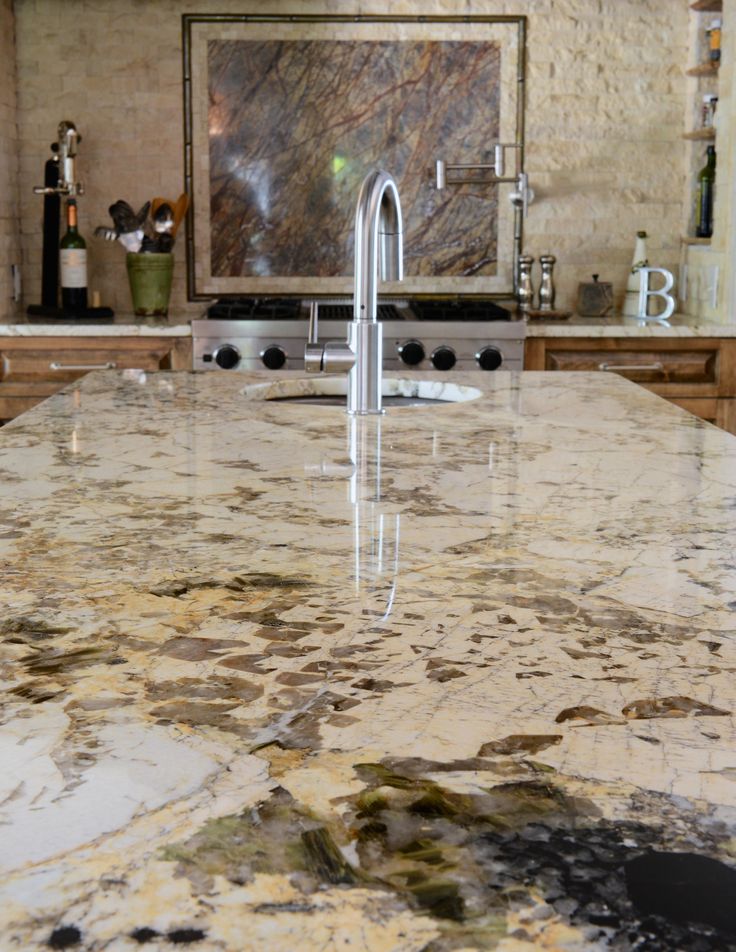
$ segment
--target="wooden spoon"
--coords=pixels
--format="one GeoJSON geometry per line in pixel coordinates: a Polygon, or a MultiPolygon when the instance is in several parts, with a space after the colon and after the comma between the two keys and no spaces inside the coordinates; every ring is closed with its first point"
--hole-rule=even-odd
{"type": "Polygon", "coordinates": [[[174,201],[159,197],[155,197],[151,202],[150,212],[152,219],[155,217],[157,211],[162,204],[167,204],[173,209],[175,204],[174,201]]]}
{"type": "Polygon", "coordinates": [[[173,227],[170,233],[172,237],[176,236],[179,227],[189,207],[189,197],[187,193],[182,193],[173,205],[174,213],[174,222],[173,227]]]}

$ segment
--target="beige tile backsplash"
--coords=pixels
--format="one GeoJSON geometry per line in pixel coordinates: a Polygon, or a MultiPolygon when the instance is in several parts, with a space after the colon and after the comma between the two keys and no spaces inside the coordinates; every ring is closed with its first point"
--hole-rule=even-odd
{"type": "MultiPolygon", "coordinates": [[[[682,138],[688,4],[678,0],[542,0],[476,0],[471,12],[528,14],[527,168],[538,197],[525,224],[525,249],[535,256],[549,251],[557,255],[558,304],[572,307],[578,282],[597,272],[622,292],[637,229],[648,230],[651,263],[676,269],[683,212],[684,147],[682,138]]],[[[108,223],[107,207],[118,197],[137,205],[157,194],[174,197],[183,189],[181,13],[188,12],[302,12],[379,13],[390,9],[386,2],[251,2],[147,0],[1,0],[0,193],[12,197],[0,200],[0,293],[4,315],[9,305],[9,264],[22,252],[25,305],[40,298],[42,201],[31,189],[42,181],[43,167],[60,119],[74,120],[82,136],[77,168],[87,191],[80,201],[80,228],[89,241],[90,288],[99,290],[103,301],[122,313],[130,308],[123,249],[91,237],[96,224],[108,223]],[[14,96],[13,24],[15,19],[18,99],[14,96]]],[[[392,13],[451,14],[471,11],[463,0],[400,0],[389,5],[392,13]]],[[[178,243],[171,318],[198,316],[203,305],[186,302],[184,241],[178,243]]]]}

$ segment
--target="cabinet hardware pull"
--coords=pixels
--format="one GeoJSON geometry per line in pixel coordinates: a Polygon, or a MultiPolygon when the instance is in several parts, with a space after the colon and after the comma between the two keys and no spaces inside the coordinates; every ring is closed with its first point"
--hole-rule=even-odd
{"type": "Polygon", "coordinates": [[[54,361],[49,364],[49,369],[53,371],[84,370],[97,370],[116,369],[117,365],[115,361],[110,361],[100,364],[64,364],[54,361]]]}
{"type": "Polygon", "coordinates": [[[664,365],[660,362],[655,362],[651,364],[637,364],[633,365],[619,364],[605,362],[601,362],[598,366],[599,370],[604,371],[639,371],[643,370],[656,371],[664,371],[664,365]]]}

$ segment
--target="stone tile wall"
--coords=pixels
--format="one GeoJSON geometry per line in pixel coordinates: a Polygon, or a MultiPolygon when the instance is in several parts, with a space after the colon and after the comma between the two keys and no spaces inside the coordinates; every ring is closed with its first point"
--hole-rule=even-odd
{"type": "Polygon", "coordinates": [[[11,265],[21,263],[18,205],[18,152],[16,106],[15,20],[12,0],[0,0],[0,320],[15,314],[16,307],[12,300],[13,284],[11,277],[11,265]]]}
{"type": "MultiPolygon", "coordinates": [[[[685,151],[682,134],[688,7],[686,0],[514,0],[476,0],[472,13],[515,13],[529,16],[527,124],[528,168],[537,197],[525,225],[525,249],[535,256],[549,251],[557,255],[558,304],[573,307],[578,282],[597,272],[622,294],[637,229],[648,230],[651,262],[672,268],[677,266],[683,214],[685,151]]],[[[244,3],[233,0],[154,0],[16,0],[20,151],[20,220],[22,229],[26,302],[40,295],[41,202],[33,193],[60,119],[74,120],[83,136],[78,165],[87,190],[80,204],[80,227],[90,246],[90,286],[120,312],[130,307],[122,248],[92,239],[93,226],[108,221],[107,206],[118,197],[137,204],[158,194],[175,197],[183,187],[181,12],[243,12],[244,3]]],[[[251,0],[247,12],[378,13],[390,9],[387,3],[331,0],[251,0]]],[[[465,0],[397,0],[389,5],[392,13],[448,14],[469,12],[465,0]]],[[[179,244],[171,319],[199,315],[203,305],[186,302],[183,246],[179,244]]]]}

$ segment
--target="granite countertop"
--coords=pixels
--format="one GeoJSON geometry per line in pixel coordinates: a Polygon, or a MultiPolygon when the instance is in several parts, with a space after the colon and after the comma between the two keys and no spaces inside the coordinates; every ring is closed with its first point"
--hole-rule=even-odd
{"type": "Polygon", "coordinates": [[[0,323],[0,336],[19,336],[30,337],[41,336],[78,337],[117,336],[191,336],[191,327],[188,322],[172,324],[164,320],[137,319],[120,315],[109,322],[91,323],[62,323],[58,322],[46,324],[24,321],[0,323]]]}
{"type": "Polygon", "coordinates": [[[649,321],[642,321],[617,315],[609,318],[588,318],[573,315],[570,319],[547,321],[536,319],[528,321],[526,338],[583,337],[660,337],[707,338],[736,337],[736,323],[724,324],[699,320],[689,316],[676,314],[667,322],[649,321]]]}
{"type": "MultiPolygon", "coordinates": [[[[676,315],[666,323],[638,321],[620,316],[602,319],[587,318],[574,316],[566,320],[547,321],[536,319],[526,322],[526,338],[581,337],[698,337],[703,338],[736,337],[736,324],[722,324],[698,321],[685,315],[676,315]]],[[[0,336],[87,336],[191,336],[191,323],[186,319],[176,323],[137,320],[130,315],[120,314],[111,323],[89,324],[41,324],[24,321],[0,323],[0,336]]]]}
{"type": "Polygon", "coordinates": [[[419,408],[389,408],[384,417],[349,420],[341,409],[264,401],[264,388],[284,393],[298,384],[257,374],[94,372],[0,430],[2,674],[2,947],[103,949],[324,950],[435,952],[454,950],[728,949],[736,946],[736,684],[735,593],[736,439],[617,376],[578,373],[436,375],[435,388],[478,399],[419,408]]]}

